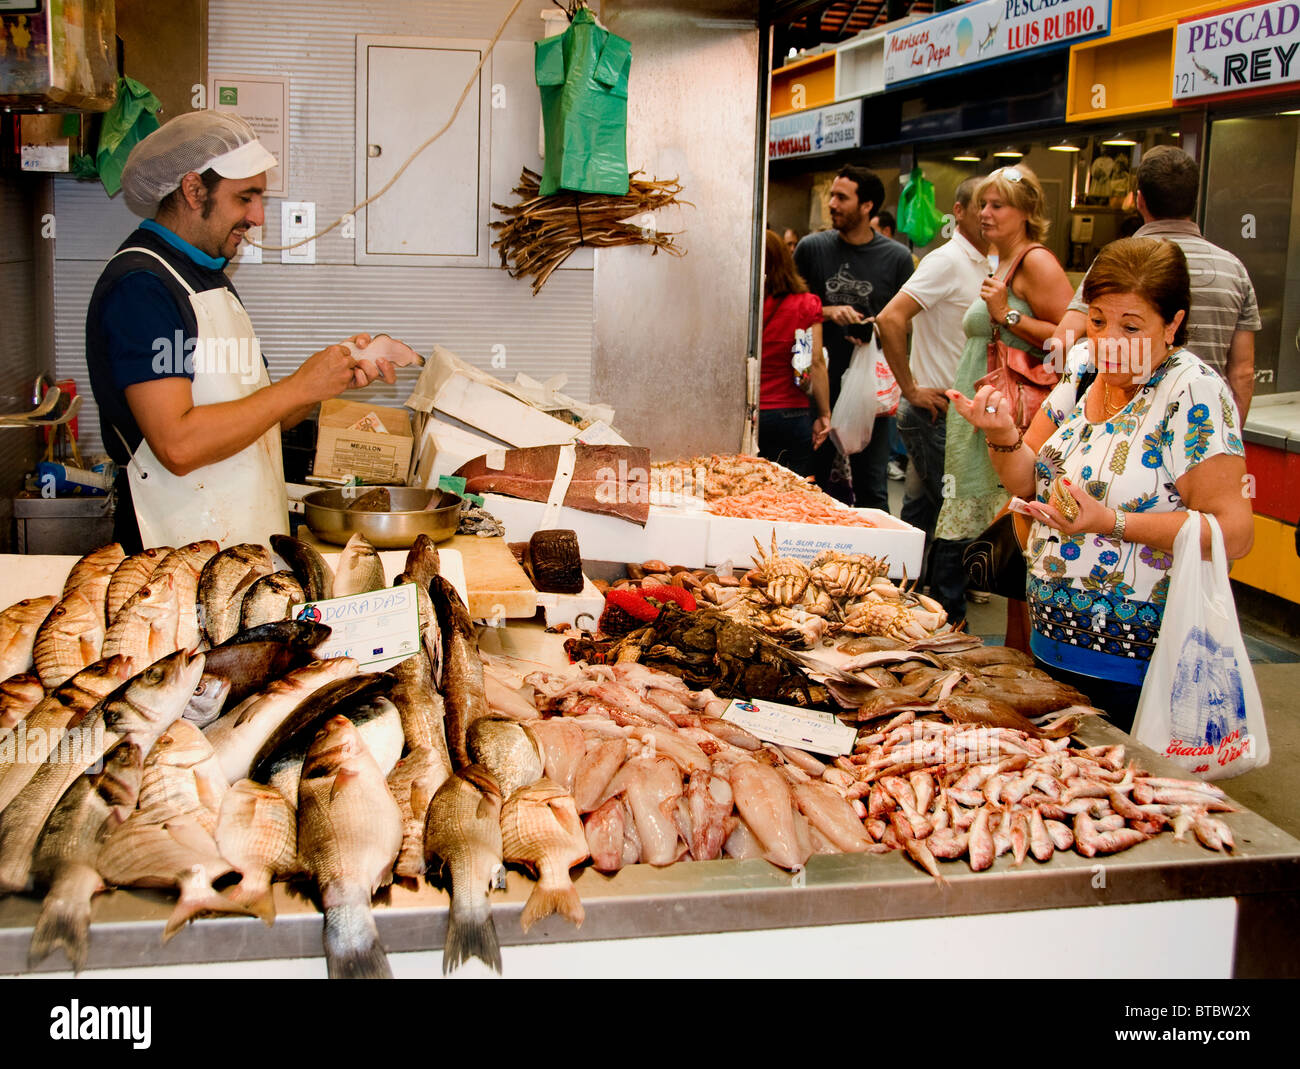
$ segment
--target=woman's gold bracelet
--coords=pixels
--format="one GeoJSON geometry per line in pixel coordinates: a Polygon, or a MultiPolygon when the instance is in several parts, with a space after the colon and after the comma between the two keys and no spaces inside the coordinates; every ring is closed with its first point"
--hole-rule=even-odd
{"type": "Polygon", "coordinates": [[[1019,432],[1015,443],[1011,445],[1001,445],[994,443],[986,438],[986,443],[989,449],[995,452],[1004,453],[1013,453],[1019,450],[1023,443],[1023,432],[1019,432]]]}

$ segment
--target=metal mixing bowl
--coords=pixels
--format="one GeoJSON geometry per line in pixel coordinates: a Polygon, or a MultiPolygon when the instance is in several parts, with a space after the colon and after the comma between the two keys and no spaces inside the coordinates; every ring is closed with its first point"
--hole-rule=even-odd
{"type": "Polygon", "coordinates": [[[320,540],[344,546],[353,534],[360,533],[376,547],[382,549],[410,548],[419,534],[426,534],[436,543],[454,536],[458,523],[462,498],[450,492],[400,486],[387,487],[391,496],[392,512],[349,511],[350,506],[361,495],[375,487],[349,488],[346,497],[343,489],[323,489],[304,494],[303,500],[307,525],[320,540]],[[436,494],[439,502],[431,509],[426,507],[436,494]]]}

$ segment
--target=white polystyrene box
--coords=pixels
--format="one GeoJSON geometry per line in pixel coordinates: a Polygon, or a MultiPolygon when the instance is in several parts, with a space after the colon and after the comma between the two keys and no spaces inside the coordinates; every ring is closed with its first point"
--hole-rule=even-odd
{"type": "MultiPolygon", "coordinates": [[[[653,559],[692,568],[705,568],[710,518],[707,514],[666,509],[651,505],[645,528],[618,517],[562,507],[553,528],[575,530],[582,559],[617,562],[636,562],[653,559]]],[[[484,507],[505,525],[507,542],[527,541],[540,526],[546,504],[495,494],[486,494],[484,507]]]]}
{"type": "Polygon", "coordinates": [[[874,527],[847,527],[711,516],[706,564],[712,567],[730,560],[738,569],[746,570],[756,554],[755,538],[761,543],[764,551],[770,553],[774,531],[779,555],[809,563],[819,553],[826,550],[888,558],[890,578],[902,578],[904,569],[912,579],[920,574],[924,547],[924,532],[880,510],[862,509],[856,511],[872,521],[874,527]]]}

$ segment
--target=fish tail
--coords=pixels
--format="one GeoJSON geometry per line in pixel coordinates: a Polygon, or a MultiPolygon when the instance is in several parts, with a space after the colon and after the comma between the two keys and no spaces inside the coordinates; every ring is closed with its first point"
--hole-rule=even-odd
{"type": "Polygon", "coordinates": [[[180,897],[164,928],[162,942],[166,943],[174,936],[192,919],[205,912],[224,914],[251,914],[250,908],[215,890],[200,874],[181,880],[180,897]]]}
{"type": "Polygon", "coordinates": [[[543,888],[539,882],[534,888],[522,911],[521,918],[522,929],[526,932],[539,920],[553,914],[559,914],[569,919],[577,927],[581,927],[586,914],[575,886],[571,883],[561,886],[543,888]]]}
{"type": "Polygon", "coordinates": [[[333,979],[392,979],[393,975],[385,951],[380,941],[370,908],[369,894],[347,895],[324,906],[323,942],[329,977],[333,979]]]}
{"type": "Polygon", "coordinates": [[[238,886],[230,890],[228,894],[229,900],[245,908],[260,919],[269,927],[273,925],[276,917],[272,888],[269,883],[252,881],[245,876],[238,886]]]}
{"type": "Polygon", "coordinates": [[[449,916],[443,956],[443,971],[444,975],[474,956],[500,974],[502,967],[498,938],[490,908],[485,897],[481,902],[466,908],[458,906],[454,898],[449,916]]]}
{"type": "Polygon", "coordinates": [[[85,967],[88,956],[91,896],[103,886],[97,874],[92,871],[93,883],[82,889],[89,893],[72,893],[75,889],[62,884],[51,889],[44,901],[41,912],[34,927],[28,955],[28,969],[35,968],[59,947],[63,948],[75,972],[79,972],[85,967]]]}

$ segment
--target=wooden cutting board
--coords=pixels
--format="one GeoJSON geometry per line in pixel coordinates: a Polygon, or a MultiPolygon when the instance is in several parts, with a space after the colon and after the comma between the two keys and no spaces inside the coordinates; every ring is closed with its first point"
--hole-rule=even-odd
{"type": "MultiPolygon", "coordinates": [[[[457,535],[439,544],[439,549],[455,550],[461,556],[468,595],[468,609],[472,618],[490,621],[497,619],[527,619],[535,616],[538,606],[537,593],[527,575],[516,561],[502,537],[484,538],[474,535],[457,535]]],[[[339,552],[340,547],[319,541],[305,525],[299,528],[298,536],[323,554],[339,552]]]]}
{"type": "Polygon", "coordinates": [[[462,557],[469,596],[469,611],[472,618],[491,621],[506,618],[533,618],[537,609],[537,593],[527,575],[516,561],[503,537],[482,538],[476,535],[458,535],[439,545],[458,551],[462,557]]]}

